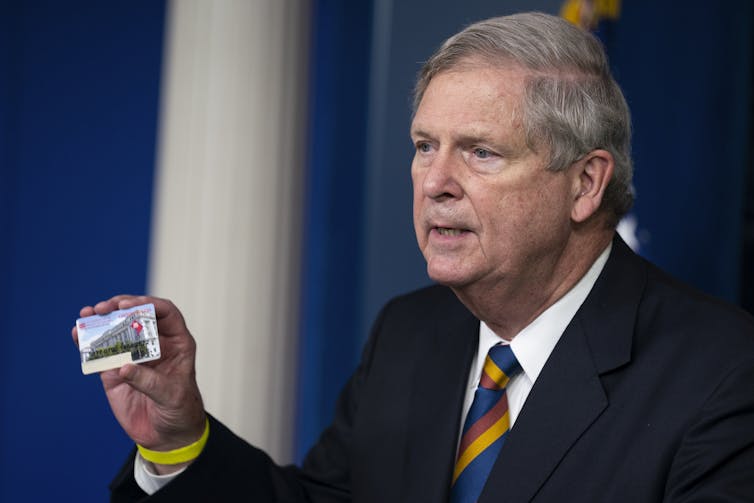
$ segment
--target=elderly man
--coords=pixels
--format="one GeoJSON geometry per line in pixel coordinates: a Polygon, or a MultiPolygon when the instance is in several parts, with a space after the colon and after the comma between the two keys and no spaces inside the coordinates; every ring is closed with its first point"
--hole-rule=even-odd
{"type": "Polygon", "coordinates": [[[595,38],[559,19],[542,14],[523,14],[479,22],[450,38],[424,66],[417,84],[411,135],[416,150],[412,165],[415,232],[431,278],[440,284],[390,301],[376,322],[359,367],[342,392],[334,420],[300,467],[280,467],[205,414],[194,378],[194,343],[178,310],[166,300],[119,296],[81,311],[82,316],[152,301],[156,306],[164,357],[157,363],[105,372],[101,375],[115,416],[139,448],[112,484],[113,501],[149,501],[476,502],[551,502],[754,501],[754,322],[742,313],[681,285],[637,256],[615,235],[615,224],[631,205],[630,120],[625,100],[610,74],[604,52],[595,38]]]}

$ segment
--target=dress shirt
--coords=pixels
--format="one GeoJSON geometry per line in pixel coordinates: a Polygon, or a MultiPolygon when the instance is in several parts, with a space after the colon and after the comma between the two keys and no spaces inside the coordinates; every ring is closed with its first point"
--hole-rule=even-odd
{"type": "Polygon", "coordinates": [[[508,401],[510,424],[512,428],[537,378],[564,331],[590,292],[606,263],[612,248],[612,241],[577,284],[556,302],[541,313],[538,317],[525,327],[509,342],[499,337],[482,321],[480,325],[478,351],[470,370],[459,432],[461,432],[476,391],[487,354],[491,347],[499,343],[510,344],[512,350],[522,368],[522,372],[512,378],[506,389],[508,401]]]}
{"type": "Polygon", "coordinates": [[[134,477],[137,483],[142,490],[149,495],[152,495],[177,476],[187,468],[185,467],[174,473],[163,475],[158,475],[149,470],[152,468],[151,463],[145,460],[137,450],[134,462],[134,477]]]}
{"type": "MultiPolygon", "coordinates": [[[[606,263],[613,243],[610,243],[579,282],[560,299],[542,313],[514,337],[510,343],[513,352],[521,366],[523,371],[511,380],[507,387],[510,421],[512,428],[533,385],[559,339],[567,326],[591,290],[606,263]]],[[[497,336],[484,322],[480,322],[478,353],[471,366],[460,427],[461,431],[479,381],[485,358],[490,348],[498,343],[509,344],[497,336]]],[[[134,466],[134,477],[140,488],[150,496],[180,474],[183,470],[167,475],[156,475],[150,471],[150,465],[137,451],[134,466]]]]}

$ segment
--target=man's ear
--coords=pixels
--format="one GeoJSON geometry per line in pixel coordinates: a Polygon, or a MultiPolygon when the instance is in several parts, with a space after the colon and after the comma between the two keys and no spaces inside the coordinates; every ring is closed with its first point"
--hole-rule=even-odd
{"type": "Polygon", "coordinates": [[[581,159],[573,164],[570,169],[574,171],[574,203],[572,207],[571,217],[574,222],[580,223],[585,221],[598,211],[602,203],[605,191],[614,171],[614,159],[611,153],[605,150],[598,149],[590,152],[581,159]]]}

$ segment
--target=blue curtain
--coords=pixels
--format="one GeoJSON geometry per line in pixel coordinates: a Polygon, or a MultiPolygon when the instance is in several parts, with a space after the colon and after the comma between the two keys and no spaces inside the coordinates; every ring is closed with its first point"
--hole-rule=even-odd
{"type": "Polygon", "coordinates": [[[361,341],[361,293],[364,231],[363,226],[366,135],[371,1],[323,0],[313,4],[310,75],[309,152],[307,168],[302,275],[301,319],[297,388],[295,457],[299,461],[331,419],[337,394],[354,368],[361,341]]]}
{"type": "Polygon", "coordinates": [[[752,82],[752,30],[754,11],[751,2],[721,2],[713,4],[697,0],[689,2],[624,2],[619,20],[605,25],[601,34],[609,53],[616,77],[624,90],[633,114],[636,203],[634,212],[641,253],[674,275],[711,294],[736,302],[740,301],[744,202],[746,195],[752,82]]]}
{"type": "Polygon", "coordinates": [[[107,485],[132,445],[112,417],[97,376],[82,376],[78,352],[69,336],[80,307],[122,291],[143,292],[145,285],[165,4],[161,1],[102,2],[98,0],[0,0],[0,263],[0,318],[3,324],[3,359],[0,393],[3,411],[0,418],[0,501],[107,501],[107,485]]]}

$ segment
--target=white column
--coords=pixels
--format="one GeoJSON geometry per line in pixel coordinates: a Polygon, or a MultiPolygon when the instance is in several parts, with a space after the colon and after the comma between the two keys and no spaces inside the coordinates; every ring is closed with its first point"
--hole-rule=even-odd
{"type": "Polygon", "coordinates": [[[150,293],[171,299],[180,307],[198,344],[197,369],[199,383],[207,409],[248,441],[268,451],[278,462],[290,461],[292,450],[293,387],[295,378],[301,188],[304,172],[308,38],[308,3],[297,0],[179,0],[169,3],[167,26],[149,279],[150,293]]]}

